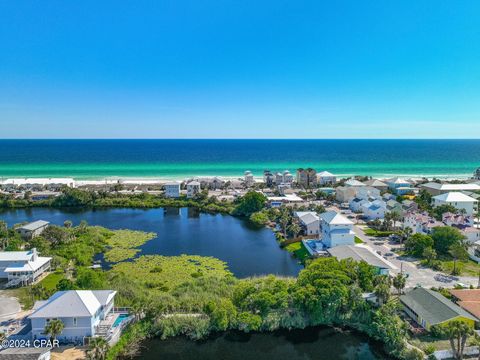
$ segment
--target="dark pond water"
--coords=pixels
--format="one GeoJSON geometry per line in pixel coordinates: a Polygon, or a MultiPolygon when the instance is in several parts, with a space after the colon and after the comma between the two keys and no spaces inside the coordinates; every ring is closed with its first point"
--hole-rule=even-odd
{"type": "Polygon", "coordinates": [[[230,270],[238,277],[266,274],[275,274],[289,276],[297,275],[302,266],[287,252],[279,248],[272,232],[268,229],[254,227],[246,221],[227,215],[213,215],[200,213],[193,209],[182,208],[178,209],[171,208],[165,209],[138,209],[62,210],[46,208],[35,208],[31,209],[14,209],[0,212],[0,219],[6,221],[9,226],[17,223],[42,219],[61,226],[65,220],[70,220],[77,225],[81,220],[85,220],[91,225],[98,225],[114,229],[128,229],[139,230],[157,233],[157,237],[143,245],[141,254],[157,254],[170,256],[183,254],[208,256],[212,256],[227,262],[230,270]]]}
{"type": "Polygon", "coordinates": [[[330,328],[308,328],[303,330],[285,331],[279,331],[272,333],[262,333],[248,334],[233,332],[223,334],[205,341],[197,342],[191,341],[185,338],[175,338],[162,341],[157,339],[151,340],[145,343],[139,358],[149,360],[157,359],[168,360],[208,360],[212,359],[231,360],[245,360],[249,359],[262,360],[329,360],[334,359],[357,360],[381,360],[390,358],[382,350],[381,345],[356,332],[340,333],[330,328]]]}

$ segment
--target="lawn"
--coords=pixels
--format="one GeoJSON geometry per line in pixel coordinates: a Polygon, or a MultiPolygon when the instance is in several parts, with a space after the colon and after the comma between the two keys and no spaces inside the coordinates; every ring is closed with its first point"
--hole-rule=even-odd
{"type": "Polygon", "coordinates": [[[384,231],[376,230],[368,227],[364,229],[365,234],[369,236],[378,237],[387,237],[396,233],[393,231],[384,231]]]}
{"type": "Polygon", "coordinates": [[[360,237],[355,236],[354,240],[356,244],[361,244],[365,242],[359,238],[360,237]]]}
{"type": "Polygon", "coordinates": [[[65,273],[63,272],[54,272],[45,277],[44,279],[39,282],[39,284],[43,286],[48,292],[54,292],[59,281],[65,277],[65,273]]]}
{"type": "Polygon", "coordinates": [[[297,259],[298,259],[303,263],[304,263],[306,259],[310,258],[310,255],[305,247],[301,241],[293,243],[292,243],[286,246],[285,249],[290,252],[294,254],[297,259]]]}

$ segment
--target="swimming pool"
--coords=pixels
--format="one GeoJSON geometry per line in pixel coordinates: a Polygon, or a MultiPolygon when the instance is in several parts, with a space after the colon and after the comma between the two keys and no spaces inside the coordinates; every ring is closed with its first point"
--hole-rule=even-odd
{"type": "Polygon", "coordinates": [[[116,319],[113,325],[114,328],[118,326],[125,320],[130,316],[127,314],[120,314],[116,319]]]}

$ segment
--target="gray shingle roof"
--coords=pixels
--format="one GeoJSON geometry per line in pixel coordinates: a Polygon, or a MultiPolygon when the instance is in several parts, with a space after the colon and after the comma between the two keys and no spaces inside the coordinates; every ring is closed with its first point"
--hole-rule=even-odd
{"type": "Polygon", "coordinates": [[[479,321],[477,319],[454,303],[439,293],[429,289],[418,287],[405,294],[400,297],[400,301],[410,308],[422,318],[432,325],[435,325],[455,318],[461,316],[475,321],[479,321]]]}
{"type": "Polygon", "coordinates": [[[350,258],[356,261],[364,261],[373,266],[383,269],[392,269],[392,267],[381,258],[376,256],[375,254],[368,249],[364,247],[352,245],[345,245],[343,246],[339,246],[328,249],[328,252],[339,260],[346,259],[350,258]]]}

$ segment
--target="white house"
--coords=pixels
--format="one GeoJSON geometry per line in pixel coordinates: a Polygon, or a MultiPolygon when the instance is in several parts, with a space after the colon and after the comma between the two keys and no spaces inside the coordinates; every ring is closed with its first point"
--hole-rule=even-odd
{"type": "Polygon", "coordinates": [[[473,216],[475,211],[477,207],[477,200],[471,197],[460,192],[450,192],[439,195],[433,197],[435,207],[443,205],[450,205],[454,207],[459,210],[464,209],[467,216],[473,216]]]}
{"type": "Polygon", "coordinates": [[[381,191],[373,187],[367,186],[363,186],[365,187],[358,187],[356,190],[356,197],[367,200],[372,199],[380,199],[381,197],[380,192],[381,191]]]}
{"type": "Polygon", "coordinates": [[[444,226],[444,223],[438,221],[431,217],[427,213],[407,212],[404,217],[403,227],[408,227],[412,229],[413,234],[417,233],[426,234],[431,234],[433,228],[438,227],[444,226]]]}
{"type": "Polygon", "coordinates": [[[311,211],[307,211],[305,212],[295,212],[295,216],[299,219],[301,225],[304,231],[305,235],[310,236],[315,235],[319,235],[320,233],[320,219],[316,212],[311,211]]]}
{"type": "Polygon", "coordinates": [[[248,187],[252,186],[255,182],[253,174],[252,175],[251,171],[245,171],[244,176],[244,182],[247,187],[248,187]]]}
{"type": "Polygon", "coordinates": [[[355,197],[349,203],[349,208],[354,212],[361,212],[362,205],[363,205],[370,202],[366,199],[355,197]]]}
{"type": "Polygon", "coordinates": [[[336,176],[331,173],[327,171],[323,171],[317,174],[318,185],[328,185],[335,184],[337,180],[336,176]]]}
{"type": "Polygon", "coordinates": [[[100,336],[110,340],[113,335],[122,328],[122,322],[129,320],[127,312],[120,313],[115,311],[114,306],[114,298],[117,292],[113,290],[71,290],[57,292],[47,300],[43,301],[37,301],[34,306],[34,311],[28,318],[31,323],[31,335],[33,339],[40,339],[48,337],[44,332],[45,327],[52,319],[57,319],[63,322],[65,328],[57,338],[61,341],[68,342],[78,342],[83,343],[86,337],[100,336]]]}
{"type": "Polygon", "coordinates": [[[196,181],[192,181],[186,184],[187,191],[187,196],[188,198],[192,198],[193,197],[201,192],[201,186],[200,182],[196,181]]]}
{"type": "Polygon", "coordinates": [[[322,236],[322,241],[324,245],[328,248],[343,245],[353,245],[355,236],[353,230],[353,222],[348,219],[342,215],[334,211],[328,211],[320,215],[320,224],[322,236]]]}
{"type": "Polygon", "coordinates": [[[359,187],[366,186],[365,184],[355,179],[350,179],[345,182],[345,186],[350,187],[359,187]]]}
{"type": "Polygon", "coordinates": [[[165,196],[171,198],[178,198],[180,195],[180,183],[178,182],[167,182],[169,183],[165,183],[164,188],[165,186],[165,196]]]}
{"type": "Polygon", "coordinates": [[[15,282],[27,284],[33,283],[44,273],[49,270],[52,258],[50,257],[39,257],[36,248],[34,248],[28,251],[8,251],[0,252],[0,278],[6,279],[10,282],[15,282]]]}
{"type": "Polygon", "coordinates": [[[283,173],[283,183],[286,184],[292,184],[294,180],[294,175],[289,172],[291,171],[285,170],[283,173]]]}
{"type": "Polygon", "coordinates": [[[361,212],[363,213],[365,218],[369,220],[382,219],[385,217],[386,208],[386,204],[384,201],[380,200],[375,200],[375,201],[362,204],[361,208],[361,212]]]}
{"type": "Polygon", "coordinates": [[[41,220],[37,220],[39,221],[32,222],[17,228],[16,231],[20,233],[21,236],[25,239],[30,239],[35,237],[39,235],[48,227],[49,223],[49,222],[41,220]]]}
{"type": "Polygon", "coordinates": [[[387,184],[390,190],[399,195],[403,195],[413,191],[413,189],[411,183],[404,179],[397,177],[386,180],[386,184],[387,184]]]}

